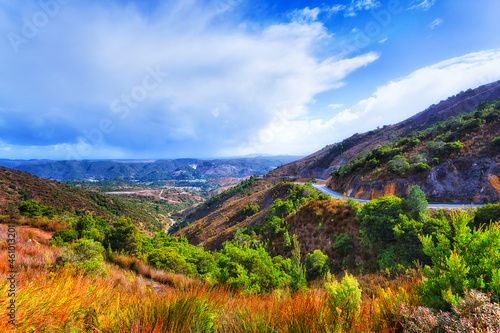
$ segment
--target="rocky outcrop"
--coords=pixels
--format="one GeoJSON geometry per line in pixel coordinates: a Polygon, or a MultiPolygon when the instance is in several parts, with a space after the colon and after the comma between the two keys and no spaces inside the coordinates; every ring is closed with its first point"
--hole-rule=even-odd
{"type": "Polygon", "coordinates": [[[471,203],[496,202],[500,200],[500,155],[495,158],[484,158],[480,159],[462,158],[455,159],[431,168],[428,172],[402,178],[372,181],[365,176],[355,175],[338,179],[333,178],[329,179],[328,187],[341,192],[345,191],[348,195],[363,199],[372,199],[384,196],[395,195],[399,197],[406,197],[408,191],[412,185],[419,185],[426,194],[429,201],[434,202],[471,203]]]}

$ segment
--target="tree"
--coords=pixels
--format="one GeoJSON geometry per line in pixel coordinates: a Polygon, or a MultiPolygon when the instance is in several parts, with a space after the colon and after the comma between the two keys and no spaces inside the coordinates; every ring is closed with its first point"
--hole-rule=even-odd
{"type": "Polygon", "coordinates": [[[291,239],[287,230],[286,230],[283,236],[283,245],[285,249],[290,249],[292,245],[291,239]]]}
{"type": "Polygon", "coordinates": [[[335,241],[332,246],[333,250],[338,254],[342,256],[345,256],[351,253],[353,249],[353,242],[352,237],[345,233],[340,233],[335,239],[335,241]]]}
{"type": "Polygon", "coordinates": [[[59,266],[68,266],[80,272],[90,273],[94,273],[102,271],[104,264],[104,256],[103,258],[104,249],[101,243],[88,239],[80,239],[80,240],[65,250],[61,256],[56,259],[56,264],[59,266]]]}
{"type": "Polygon", "coordinates": [[[428,209],[427,211],[428,204],[425,193],[422,191],[418,185],[413,185],[409,191],[407,201],[410,212],[411,217],[418,221],[423,221],[424,217],[428,215],[428,209]]]}
{"type": "Polygon", "coordinates": [[[450,238],[445,234],[438,232],[435,241],[432,235],[421,236],[424,252],[431,257],[433,267],[426,266],[423,270],[424,280],[421,287],[422,298],[427,305],[437,309],[448,309],[459,301],[467,289],[475,289],[491,292],[494,300],[498,303],[500,294],[500,222],[493,223],[483,228],[471,229],[468,224],[472,218],[466,213],[456,211],[451,214],[454,235],[450,238]]]}
{"type": "Polygon", "coordinates": [[[125,251],[133,255],[139,255],[142,251],[142,237],[141,233],[137,227],[133,224],[130,218],[126,218],[122,217],[113,223],[113,226],[110,230],[107,238],[107,242],[111,245],[112,249],[116,251],[125,251]]]}
{"type": "Polygon", "coordinates": [[[42,208],[39,204],[39,203],[33,200],[29,200],[24,202],[20,204],[19,209],[20,213],[25,216],[34,218],[38,218],[42,216],[43,209],[42,208]]]}
{"type": "Polygon", "coordinates": [[[304,263],[305,263],[306,275],[307,280],[311,280],[315,278],[319,277],[327,273],[329,268],[328,265],[328,256],[322,253],[321,250],[318,249],[313,251],[313,253],[309,253],[306,255],[304,263]]]}
{"type": "Polygon", "coordinates": [[[300,245],[298,241],[297,236],[294,234],[292,238],[293,240],[293,245],[291,265],[291,269],[290,273],[291,279],[290,287],[293,292],[303,289],[305,289],[306,285],[305,271],[301,263],[300,245]]]}

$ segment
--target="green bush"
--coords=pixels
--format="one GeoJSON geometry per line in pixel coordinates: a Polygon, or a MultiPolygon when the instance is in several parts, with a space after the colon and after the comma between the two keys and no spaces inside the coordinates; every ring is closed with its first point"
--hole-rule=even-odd
{"type": "Polygon", "coordinates": [[[290,275],[291,279],[290,284],[290,288],[293,292],[297,292],[298,290],[302,290],[306,288],[306,283],[305,270],[301,263],[300,245],[298,241],[297,236],[294,234],[292,239],[293,247],[292,253],[290,275]]]}
{"type": "Polygon", "coordinates": [[[351,236],[345,233],[340,233],[336,238],[332,246],[333,250],[338,254],[342,256],[345,256],[349,254],[353,251],[354,244],[352,239],[351,236]]]}
{"type": "Polygon", "coordinates": [[[500,202],[495,204],[488,204],[484,206],[478,208],[475,213],[474,222],[474,227],[478,227],[482,225],[488,225],[492,222],[500,222],[500,202]]]}
{"type": "Polygon", "coordinates": [[[260,211],[260,207],[258,204],[254,203],[250,203],[245,206],[243,210],[243,214],[248,217],[252,216],[256,214],[260,211]]]}
{"type": "Polygon", "coordinates": [[[55,232],[52,237],[52,240],[54,240],[59,237],[62,242],[65,243],[70,243],[78,238],[78,233],[74,230],[73,230],[62,229],[55,232]]]}
{"type": "Polygon", "coordinates": [[[66,249],[61,256],[56,259],[56,263],[59,267],[68,266],[75,269],[76,271],[88,273],[94,273],[101,272],[104,266],[104,256],[103,258],[104,249],[101,243],[88,239],[81,239],[66,249]]]}
{"type": "Polygon", "coordinates": [[[253,248],[246,244],[240,246],[236,240],[232,242],[225,242],[222,250],[218,256],[218,279],[220,283],[225,283],[236,289],[242,289],[249,293],[258,293],[264,291],[269,291],[275,288],[283,287],[290,282],[290,276],[285,272],[281,268],[287,264],[275,266],[270,256],[262,246],[258,245],[253,248]]]}
{"type": "Polygon", "coordinates": [[[186,262],[185,258],[181,256],[177,249],[173,247],[162,247],[164,248],[154,250],[148,254],[147,259],[148,263],[152,266],[158,269],[164,270],[170,272],[181,273],[188,276],[196,276],[197,271],[195,265],[191,263],[186,262]]]}
{"type": "Polygon", "coordinates": [[[358,215],[358,218],[361,224],[361,230],[360,230],[364,244],[373,248],[382,248],[384,242],[391,242],[395,241],[393,230],[394,226],[399,222],[399,215],[404,213],[406,208],[406,204],[403,199],[395,197],[383,197],[371,201],[365,204],[358,215]]]}
{"type": "Polygon", "coordinates": [[[20,213],[25,216],[33,218],[37,218],[42,217],[43,208],[44,208],[42,204],[41,206],[38,202],[31,200],[24,202],[20,204],[19,209],[20,213]]]}
{"type": "Polygon", "coordinates": [[[373,169],[378,167],[380,164],[379,160],[375,159],[377,158],[373,158],[368,161],[368,165],[373,169]]]}
{"type": "Polygon", "coordinates": [[[411,217],[418,221],[422,221],[427,214],[428,216],[428,209],[427,211],[428,204],[425,193],[422,191],[418,185],[415,185],[410,188],[408,195],[407,202],[409,210],[411,217]]]}
{"type": "Polygon", "coordinates": [[[500,137],[495,137],[491,142],[492,145],[495,146],[500,146],[500,137]]]}
{"type": "Polygon", "coordinates": [[[291,239],[287,230],[286,230],[283,235],[283,245],[286,251],[292,247],[292,244],[291,239]]]}
{"type": "Polygon", "coordinates": [[[419,163],[415,164],[412,164],[411,167],[414,171],[418,173],[423,172],[425,172],[431,169],[429,165],[425,163],[419,163]]]}
{"type": "Polygon", "coordinates": [[[357,279],[353,276],[346,273],[341,282],[339,283],[334,276],[328,273],[327,280],[324,285],[326,291],[328,295],[328,302],[332,309],[332,313],[337,317],[336,320],[337,324],[342,326],[337,328],[339,332],[344,330],[349,331],[348,329],[354,320],[356,315],[359,314],[361,303],[361,296],[362,292],[359,286],[357,279]]]}
{"type": "Polygon", "coordinates": [[[494,223],[479,229],[471,229],[468,225],[471,219],[469,214],[456,211],[452,213],[451,217],[454,233],[451,239],[445,234],[437,232],[436,242],[431,235],[421,236],[424,252],[431,257],[433,267],[425,266],[423,270],[424,279],[420,290],[422,298],[426,305],[438,309],[449,309],[460,301],[467,289],[474,289],[491,292],[493,299],[498,303],[500,292],[500,223],[494,223]]]}
{"type": "Polygon", "coordinates": [[[406,159],[401,155],[396,155],[388,164],[389,170],[390,170],[399,174],[402,175],[410,168],[410,166],[406,159]]]}
{"type": "Polygon", "coordinates": [[[328,264],[328,256],[324,254],[319,249],[313,251],[313,253],[308,253],[305,257],[304,264],[306,271],[306,279],[311,280],[321,276],[328,272],[329,269],[328,264]]]}

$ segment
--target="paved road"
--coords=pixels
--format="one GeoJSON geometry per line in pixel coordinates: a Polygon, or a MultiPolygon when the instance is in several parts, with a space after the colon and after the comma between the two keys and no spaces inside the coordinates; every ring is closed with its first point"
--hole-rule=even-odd
{"type": "MultiPolygon", "coordinates": [[[[483,206],[483,204],[458,204],[438,203],[429,203],[428,208],[459,208],[468,207],[473,206],[471,207],[477,208],[483,206]]],[[[327,187],[321,185],[313,184],[313,187],[320,191],[321,192],[329,195],[333,197],[334,198],[338,198],[342,199],[343,195],[339,193],[327,188],[327,187]]],[[[353,197],[346,197],[352,199],[358,202],[367,202],[371,200],[360,199],[353,197]]]]}

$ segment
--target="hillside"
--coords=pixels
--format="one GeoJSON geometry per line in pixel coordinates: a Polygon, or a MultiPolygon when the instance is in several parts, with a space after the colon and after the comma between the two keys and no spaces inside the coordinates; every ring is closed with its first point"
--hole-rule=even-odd
{"type": "Polygon", "coordinates": [[[261,223],[267,215],[275,199],[279,198],[283,199],[287,197],[294,184],[288,183],[283,183],[276,180],[260,179],[254,179],[253,177],[220,194],[214,196],[202,204],[196,207],[185,211],[180,214],[172,215],[183,220],[179,224],[178,222],[170,232],[177,236],[182,235],[188,239],[190,243],[197,245],[203,243],[206,248],[213,249],[219,248],[223,242],[233,237],[236,228],[244,228],[250,225],[261,223]],[[246,206],[252,204],[257,204],[260,209],[256,214],[249,216],[244,211],[246,206]]]}
{"type": "Polygon", "coordinates": [[[297,159],[297,157],[283,156],[269,157],[209,160],[193,159],[158,160],[148,161],[131,161],[103,160],[93,161],[89,160],[79,161],[26,161],[0,160],[0,165],[28,172],[40,177],[62,181],[69,180],[83,180],[90,179],[109,180],[118,178],[148,182],[160,180],[181,180],[208,179],[220,177],[243,177],[257,174],[261,175],[283,164],[297,159]]]}
{"type": "Polygon", "coordinates": [[[18,206],[22,202],[28,200],[34,200],[44,205],[54,207],[57,213],[62,213],[66,211],[76,214],[80,214],[88,210],[96,216],[107,220],[111,220],[119,216],[124,216],[129,217],[143,230],[157,231],[163,229],[167,219],[144,208],[122,200],[115,197],[110,197],[93,191],[89,191],[57,182],[48,180],[34,176],[26,172],[0,167],[0,214],[19,214],[18,206]]]}
{"type": "Polygon", "coordinates": [[[393,195],[404,196],[411,185],[416,184],[421,186],[430,201],[453,202],[486,202],[498,201],[500,192],[498,151],[492,144],[492,140],[499,135],[498,109],[499,105],[497,101],[500,96],[500,81],[499,81],[453,96],[402,122],[365,133],[355,135],[341,142],[327,146],[321,150],[298,161],[287,164],[270,172],[268,177],[281,176],[318,177],[329,180],[329,187],[336,190],[345,191],[350,195],[365,199],[375,198],[382,195],[393,195]],[[400,153],[409,164],[426,163],[429,167],[418,165],[408,172],[395,172],[386,164],[400,153]],[[461,148],[453,149],[452,142],[460,141],[461,148]],[[371,154],[375,148],[379,148],[385,152],[371,154]],[[330,178],[332,173],[338,170],[335,177],[330,178]],[[372,167],[367,165],[372,160],[372,167]],[[485,102],[493,104],[488,107],[485,102]]]}

